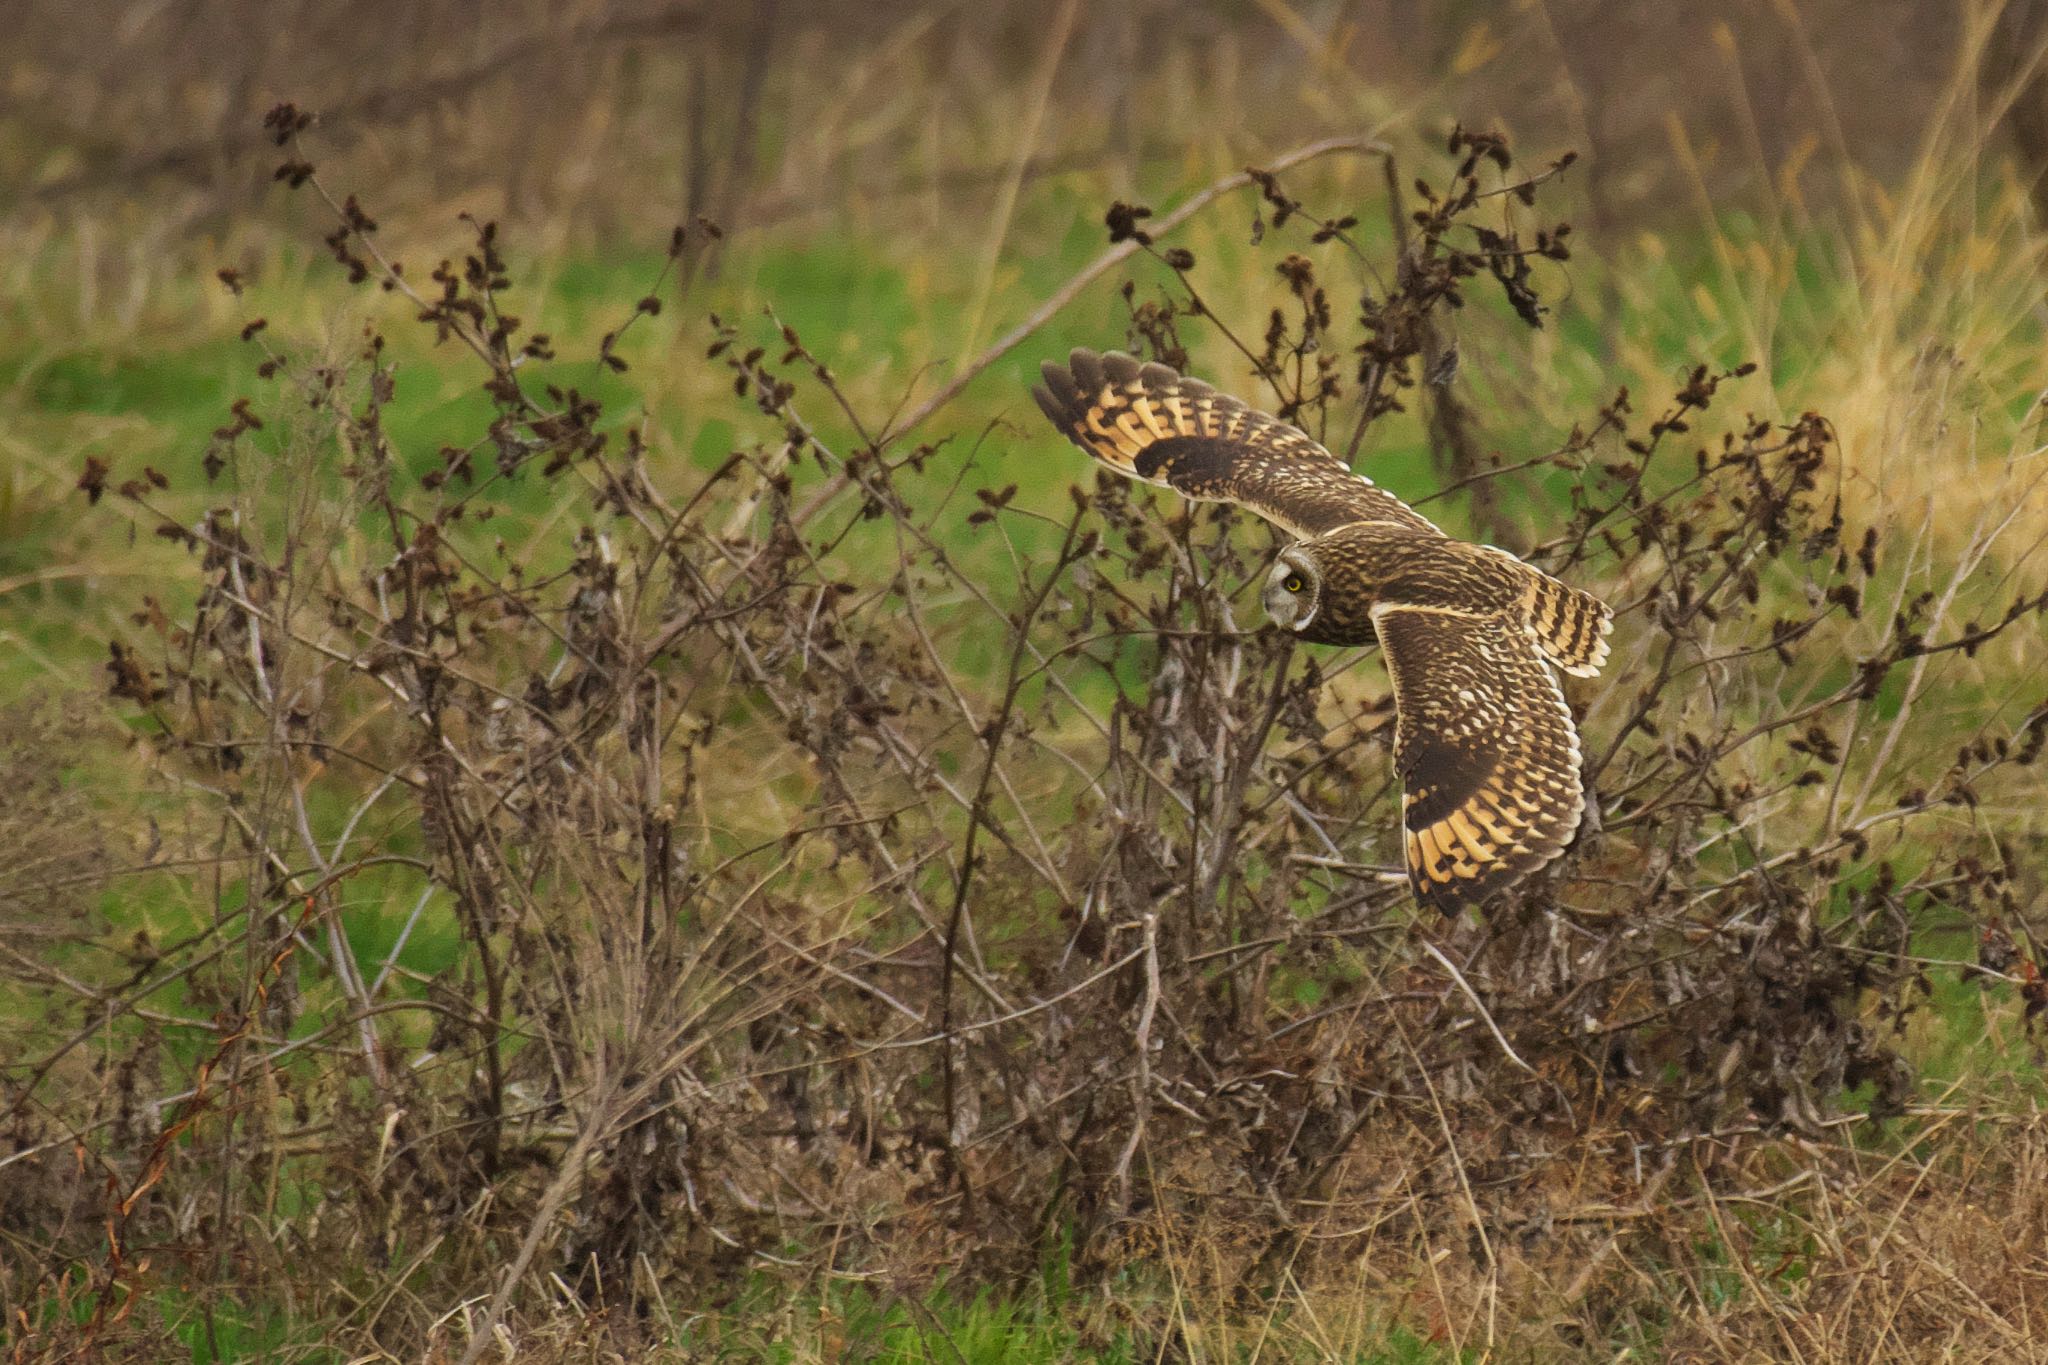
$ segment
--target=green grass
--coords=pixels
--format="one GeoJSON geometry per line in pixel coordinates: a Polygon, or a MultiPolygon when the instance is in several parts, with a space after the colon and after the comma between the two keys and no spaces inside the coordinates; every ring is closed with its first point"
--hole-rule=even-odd
{"type": "Polygon", "coordinates": [[[159,1296],[159,1310],[190,1354],[191,1365],[238,1365],[242,1362],[288,1359],[300,1365],[339,1365],[344,1353],[323,1343],[319,1328],[300,1321],[282,1304],[259,1301],[247,1306],[214,1293],[200,1298],[167,1292],[159,1296]]]}
{"type": "Polygon", "coordinates": [[[758,1278],[729,1305],[684,1325],[661,1343],[692,1359],[762,1360],[787,1365],[818,1360],[858,1360],[893,1365],[951,1362],[955,1365],[1028,1365],[1085,1360],[1100,1365],[1137,1365],[1194,1351],[1201,1360],[1221,1362],[1340,1362],[1344,1365],[1448,1365],[1466,1358],[1398,1326],[1318,1323],[1288,1305],[1228,1325],[1191,1323],[1168,1286],[1140,1286],[1132,1274],[1115,1300],[1072,1290],[1063,1265],[1055,1259],[1037,1282],[1006,1295],[939,1284],[914,1297],[843,1282],[825,1293],[789,1298],[787,1287],[758,1278]]]}
{"type": "MultiPolygon", "coordinates": [[[[959,300],[976,287],[977,242],[896,241],[881,235],[766,236],[739,242],[692,299],[639,322],[622,352],[634,371],[611,377],[592,359],[598,335],[618,323],[661,273],[661,258],[638,249],[523,265],[506,305],[552,336],[561,358],[540,373],[607,398],[614,429],[644,424],[660,480],[676,494],[732,453],[775,437],[700,361],[714,311],[773,348],[767,306],[828,363],[863,414],[885,414],[924,392],[1102,248],[1097,203],[1077,186],[1057,181],[1028,196],[1009,232],[984,326],[967,336],[959,300]]],[[[51,686],[93,691],[105,647],[142,591],[175,596],[177,552],[129,530],[118,507],[87,511],[69,485],[86,455],[114,457],[120,478],[152,465],[193,488],[209,436],[235,397],[276,391],[253,374],[260,352],[234,337],[243,317],[221,307],[198,269],[157,298],[146,324],[128,335],[64,322],[54,308],[0,334],[0,431],[13,432],[0,482],[0,582],[54,568],[72,575],[13,585],[0,594],[0,700],[51,686]]],[[[1612,396],[1619,367],[1631,381],[1744,359],[1744,286],[1713,268],[1707,234],[1664,244],[1654,268],[1626,255],[1609,268],[1630,280],[1620,328],[1635,358],[1601,358],[1605,320],[1591,312],[1600,265],[1587,263],[1544,337],[1526,339],[1479,306],[1469,320],[1469,379],[1490,448],[1512,462],[1547,450],[1612,396]]],[[[1160,1344],[1051,1274],[1036,1290],[1007,1297],[962,1287],[910,1298],[862,1288],[793,1298],[779,1285],[729,1311],[689,1319],[669,1345],[694,1356],[804,1360],[832,1350],[881,1361],[1153,1360],[1160,1344]]],[[[321,263],[280,252],[245,303],[273,320],[266,338],[300,358],[351,351],[365,315],[381,319],[399,379],[390,433],[410,476],[438,466],[441,445],[475,438],[490,410],[469,366],[429,345],[402,305],[346,290],[321,263]]],[[[1089,479],[1081,459],[1042,428],[1025,394],[1041,357],[1123,341],[1123,310],[1110,279],[989,370],[923,439],[953,439],[921,484],[935,499],[953,484],[953,460],[973,460],[964,488],[1021,483],[1019,505],[1058,514],[1067,484],[1089,479]]],[[[1908,1039],[1914,1061],[1933,1082],[1985,1082],[2039,1098],[2039,1077],[2024,1060],[2011,993],[1934,975],[1937,1021],[1908,1039]]],[[[1770,372],[1740,390],[1761,411],[1817,372],[1826,338],[1856,309],[1853,280],[1825,238],[1800,244],[1770,372]]],[[[203,1304],[163,1290],[154,1308],[196,1361],[324,1357],[317,1336],[277,1306],[210,1296],[203,1304]]],[[[1219,301],[1239,307],[1270,292],[1243,234],[1244,206],[1227,204],[1188,235],[1219,301]]],[[[370,873],[351,883],[342,918],[350,950],[371,974],[390,956],[410,910],[394,875],[370,873]]],[[[158,943],[198,930],[213,901],[124,882],[100,907],[119,937],[145,930],[158,943]]],[[[529,476],[491,491],[500,514],[481,535],[531,553],[544,528],[590,515],[529,476]]],[[[957,554],[1008,575],[1050,549],[1050,526],[975,533],[964,521],[975,504],[963,493],[939,524],[957,554]]],[[[1362,465],[1397,494],[1424,496],[1438,479],[1417,423],[1398,419],[1374,436],[1362,465]]],[[[446,911],[430,904],[396,961],[427,979],[453,967],[462,944],[446,911]]],[[[1437,1362],[1453,1355],[1398,1327],[1356,1336],[1356,1362],[1437,1362]]],[[[1289,1328],[1262,1350],[1257,1330],[1235,1331],[1215,1359],[1311,1359],[1309,1338],[1289,1328]]],[[[836,451],[851,451],[859,437],[815,387],[806,387],[803,412],[836,451]]],[[[1241,388],[1247,367],[1195,323],[1188,333],[1219,384],[1241,388]]],[[[1306,1007],[1330,989],[1329,977],[1282,979],[1275,993],[1306,1007]]],[[[1749,1292],[1734,1269],[1718,1270],[1705,1287],[1717,1309],[1749,1292]]],[[[1338,248],[1317,251],[1340,299],[1359,286],[1338,248]]],[[[1745,1213],[1758,1244],[1798,1252],[1796,1233],[1745,1213]]],[[[1000,650],[967,640],[959,663],[971,675],[998,668],[1000,650]]],[[[1516,485],[1553,509],[1564,504],[1563,475],[1516,485]]],[[[1930,957],[1968,958],[1967,934],[1925,941],[1930,957]]],[[[87,774],[130,771],[123,755],[94,754],[87,774]]],[[[1166,273],[1139,261],[1140,297],[1154,296],[1166,273]]],[[[189,1004],[177,986],[150,998],[150,1006],[175,1012],[189,1004]]],[[[199,1036],[175,1039],[173,1051],[189,1064],[207,1049],[199,1036]]],[[[197,515],[208,498],[195,492],[167,500],[183,516],[197,515]]],[[[1896,674],[1876,710],[1887,719],[1902,702],[1896,674]]],[[[279,434],[251,442],[251,479],[279,434]]],[[[2038,345],[2037,324],[2022,322],[2010,344],[2038,345]]],[[[1990,408],[2009,424],[2024,414],[2003,396],[1990,408]]],[[[1123,684],[1142,687],[1137,661],[1123,660],[1123,684]]],[[[1715,228],[1739,239],[1759,231],[1733,221],[1715,228]]],[[[1368,251],[1384,246],[1384,231],[1366,227],[1368,251]]],[[[1460,530],[1458,507],[1430,511],[1460,530]]],[[[1020,926],[989,925],[990,946],[1020,926]]],[[[1638,391],[1639,409],[1661,401],[1655,388],[1638,391]]],[[[219,902],[232,913],[241,893],[230,885],[219,902]]],[[[300,1027],[318,1025],[317,996],[300,1027]]]]}
{"type": "MultiPolygon", "coordinates": [[[[1189,1324],[1169,1297],[1152,1302],[1143,1325],[1133,1320],[1130,1302],[1112,1310],[1100,1299],[1074,1294],[1055,1274],[1025,1291],[1006,1296],[983,1290],[962,1292],[942,1283],[913,1297],[842,1282],[824,1293],[790,1295],[788,1286],[759,1278],[716,1311],[692,1311],[667,1328],[652,1320],[635,1331],[636,1355],[655,1361],[743,1361],[785,1365],[856,1360],[875,1365],[1059,1365],[1080,1360],[1099,1365],[1141,1365],[1192,1347],[1203,1360],[1281,1365],[1450,1365],[1478,1357],[1452,1351],[1401,1327],[1345,1324],[1336,1336],[1287,1307],[1219,1330],[1216,1324],[1189,1324]]],[[[198,1296],[179,1289],[147,1291],[146,1307],[167,1334],[165,1361],[188,1360],[195,1365],[287,1360],[297,1365],[327,1365],[348,1357],[323,1341],[321,1327],[298,1320],[287,1304],[258,1292],[198,1296]]],[[[50,1304],[43,1315],[69,1313],[83,1324],[83,1306],[50,1304]]]]}

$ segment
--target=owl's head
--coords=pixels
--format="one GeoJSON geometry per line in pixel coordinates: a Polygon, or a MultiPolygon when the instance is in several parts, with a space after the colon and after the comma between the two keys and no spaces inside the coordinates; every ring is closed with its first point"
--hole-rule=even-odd
{"type": "Polygon", "coordinates": [[[1283,550],[1274,564],[1263,594],[1263,602],[1269,617],[1282,628],[1299,633],[1308,630],[1320,607],[1322,584],[1320,571],[1312,557],[1297,544],[1283,550]]]}

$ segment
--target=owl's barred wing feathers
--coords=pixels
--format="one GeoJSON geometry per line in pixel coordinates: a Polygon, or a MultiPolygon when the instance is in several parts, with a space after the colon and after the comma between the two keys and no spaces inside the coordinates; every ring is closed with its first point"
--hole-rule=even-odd
{"type": "Polygon", "coordinates": [[[1558,857],[1575,834],[1584,808],[1580,747],[1574,721],[1555,677],[1539,652],[1535,630],[1519,610],[1471,615],[1448,608],[1381,603],[1371,611],[1394,686],[1396,704],[1395,765],[1403,787],[1404,845],[1409,878],[1418,899],[1448,913],[1485,900],[1558,857]]]}
{"type": "Polygon", "coordinates": [[[1065,367],[1046,361],[1042,383],[1032,390],[1038,405],[1065,435],[1097,460],[1125,476],[1167,487],[1190,499],[1239,503],[1298,537],[1309,538],[1344,526],[1370,522],[1435,532],[1437,528],[1398,499],[1350,470],[1334,454],[1294,427],[1158,363],[1142,363],[1130,355],[1076,349],[1065,367]]]}
{"type": "Polygon", "coordinates": [[[1613,611],[1597,597],[1565,584],[1537,570],[1528,569],[1532,584],[1525,602],[1528,625],[1542,653],[1564,672],[1581,677],[1597,676],[1609,656],[1613,611]]]}

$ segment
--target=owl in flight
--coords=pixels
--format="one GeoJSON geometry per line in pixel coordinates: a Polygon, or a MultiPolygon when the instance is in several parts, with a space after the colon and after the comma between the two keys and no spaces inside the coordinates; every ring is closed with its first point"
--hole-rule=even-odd
{"type": "Polygon", "coordinates": [[[1296,538],[1281,551],[1264,588],[1264,607],[1277,625],[1314,644],[1381,644],[1396,702],[1395,764],[1403,789],[1404,858],[1417,899],[1450,914],[1487,900],[1559,856],[1579,826],[1584,806],[1579,735],[1553,668],[1578,676],[1595,676],[1608,657],[1613,614],[1603,602],[1552,578],[1505,551],[1455,540],[1297,429],[1163,365],[1077,348],[1065,367],[1047,361],[1033,397],[1058,429],[1095,459],[1121,474],[1172,489],[1188,499],[1242,504],[1296,538]]]}

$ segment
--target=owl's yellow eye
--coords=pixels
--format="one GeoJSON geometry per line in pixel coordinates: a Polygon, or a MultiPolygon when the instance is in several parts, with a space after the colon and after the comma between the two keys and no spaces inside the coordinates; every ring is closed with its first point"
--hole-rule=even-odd
{"type": "Polygon", "coordinates": [[[1283,587],[1290,593],[1298,593],[1302,591],[1305,585],[1301,575],[1295,574],[1289,576],[1284,582],[1283,587]]]}

